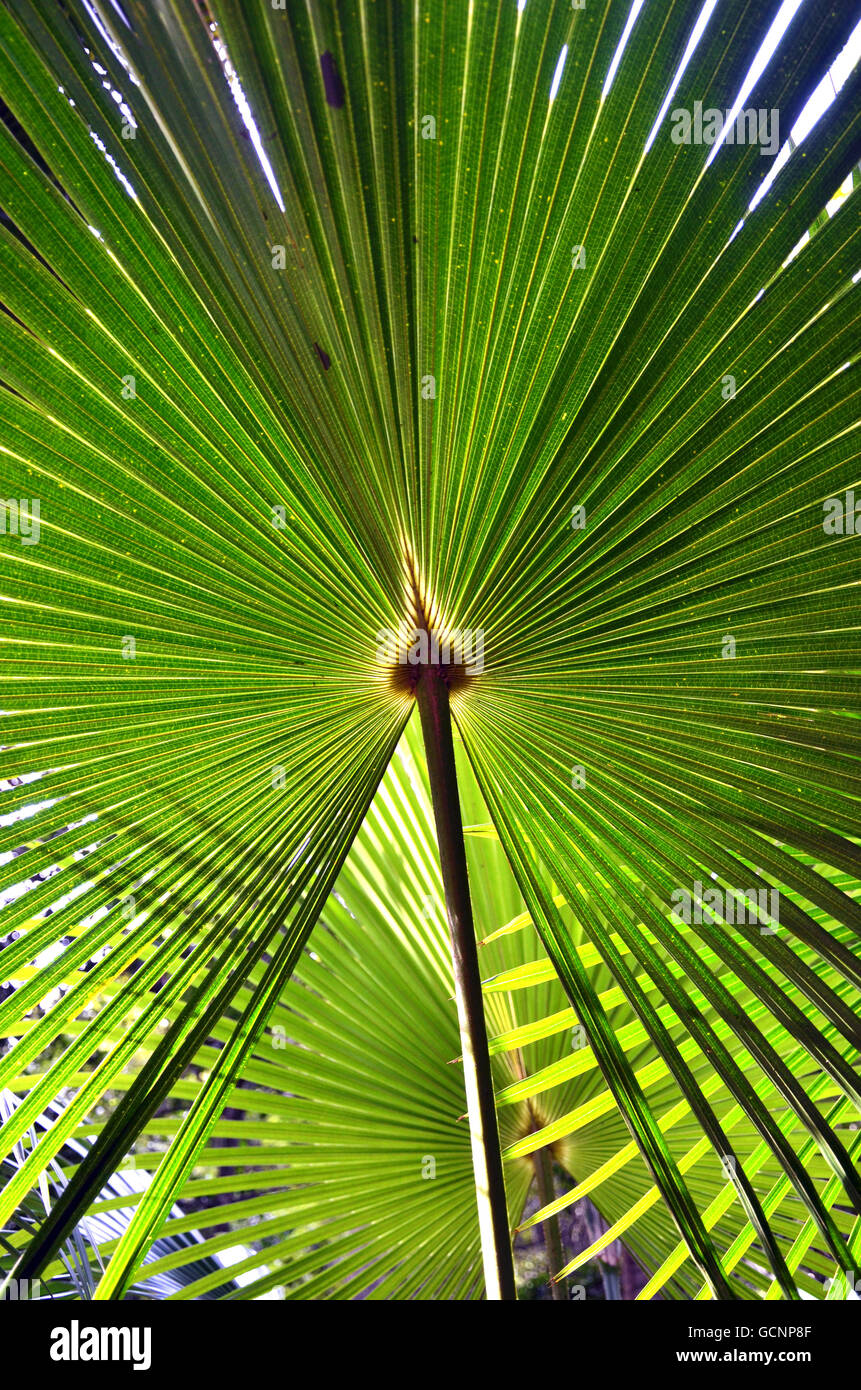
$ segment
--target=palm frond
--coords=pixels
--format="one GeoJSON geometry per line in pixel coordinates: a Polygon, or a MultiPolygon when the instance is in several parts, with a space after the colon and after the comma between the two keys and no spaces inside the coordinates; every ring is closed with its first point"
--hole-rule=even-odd
{"type": "MultiPolygon", "coordinates": [[[[857,585],[854,530],[827,521],[853,512],[857,470],[858,189],[821,217],[861,154],[857,66],[815,126],[774,165],[754,143],[675,143],[672,108],[777,112],[784,141],[857,23],[845,6],[797,7],[771,58],[764,58],[777,6],[730,0],[703,13],[689,0],[648,5],[590,4],[290,5],[11,0],[0,10],[3,539],[4,791],[0,838],[5,976],[16,987],[0,1005],[0,1083],[21,1097],[0,1131],[6,1156],[61,1094],[64,1111],[15,1170],[0,1200],[5,1223],[105,1097],[121,1096],[19,1265],[31,1275],[72,1232],[180,1083],[188,1086],[169,1146],[114,1250],[96,1297],[125,1293],[253,1061],[411,715],[412,690],[378,659],[382,631],[481,632],[483,668],[451,694],[456,728],[522,900],[491,931],[527,910],[615,1107],[650,1174],[642,1199],[670,1213],[679,1235],[660,1255],[717,1297],[798,1292],[801,1269],[855,1268],[861,1181],[845,1116],[858,1102],[857,585]],[[761,886],[767,905],[738,920],[730,901],[761,886]],[[193,1085],[188,1070],[217,1037],[217,1056],[193,1085]],[[790,1194],[806,1213],[801,1234],[782,1214],[790,1194]],[[712,1174],[715,1154],[725,1161],[734,1200],[712,1174]]],[[[502,1102],[542,1099],[573,1076],[558,1057],[502,1092],[502,1102]]],[[[465,1232],[439,1288],[470,1287],[465,1232]]]]}

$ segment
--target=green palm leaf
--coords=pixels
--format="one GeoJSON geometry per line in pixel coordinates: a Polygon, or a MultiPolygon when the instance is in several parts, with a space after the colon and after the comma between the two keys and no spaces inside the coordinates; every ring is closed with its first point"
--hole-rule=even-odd
{"type": "MultiPolygon", "coordinates": [[[[775,17],[753,0],[725,0],[698,31],[698,6],[679,0],[629,13],[626,5],[316,6],[23,4],[0,10],[2,375],[3,493],[26,521],[3,532],[5,794],[2,836],[6,979],[0,1087],[29,1079],[2,1132],[6,1155],[62,1092],[69,1103],[12,1176],[0,1202],[4,1222],[104,1097],[116,1098],[103,1130],[22,1261],[32,1273],[67,1237],[177,1086],[188,1086],[170,1146],[113,1253],[97,1297],[128,1290],[273,1019],[411,713],[412,692],[377,661],[381,629],[482,630],[485,669],[452,693],[453,719],[503,851],[526,907],[588,1044],[610,1108],[622,1118],[677,1234],[648,1261],[661,1280],[690,1258],[708,1295],[735,1299],[752,1286],[789,1297],[811,1249],[822,1271],[853,1268],[861,1188],[846,1107],[858,1105],[857,604],[854,533],[829,534],[822,515],[856,483],[858,210],[852,195],[825,221],[820,214],[859,159],[858,70],[755,202],[770,166],[755,144],[676,145],[669,107],[731,110],[775,17]],[[673,904],[698,884],[779,894],[779,919],[676,921],[673,904]],[[229,86],[237,74],[256,120],[269,178],[229,86]],[[725,1159],[733,1194],[700,1179],[699,1155],[725,1159]],[[193,1085],[188,1069],[216,1037],[218,1054],[193,1085]],[[668,1128],[668,1086],[687,1118],[668,1128]]],[[[789,131],[854,27],[848,12],[800,6],[748,97],[789,131]]],[[[572,1080],[557,1056],[502,1090],[500,1114],[572,1080]]],[[[477,1288],[464,1229],[438,1288],[477,1288]]],[[[403,1289],[426,1288],[417,1249],[408,1257],[403,1289]]]]}

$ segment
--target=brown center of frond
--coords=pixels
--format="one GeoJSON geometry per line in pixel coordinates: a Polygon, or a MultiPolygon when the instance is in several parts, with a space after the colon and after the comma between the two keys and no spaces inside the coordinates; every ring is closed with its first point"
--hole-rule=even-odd
{"type": "Polygon", "coordinates": [[[388,669],[393,687],[402,693],[413,694],[423,671],[431,669],[437,671],[449,691],[461,690],[485,670],[484,631],[480,628],[454,628],[442,618],[435,603],[426,595],[410,556],[405,558],[405,609],[408,616],[396,628],[379,633],[381,660],[388,669]]]}
{"type": "Polygon", "coordinates": [[[389,670],[392,686],[399,691],[413,694],[423,671],[430,669],[437,671],[450,692],[463,689],[483,670],[483,648],[481,638],[457,633],[447,636],[426,628],[404,625],[399,633],[394,634],[389,670]]]}

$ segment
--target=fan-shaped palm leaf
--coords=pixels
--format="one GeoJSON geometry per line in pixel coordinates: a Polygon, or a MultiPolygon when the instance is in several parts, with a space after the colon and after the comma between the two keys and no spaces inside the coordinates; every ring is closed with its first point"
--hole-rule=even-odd
{"type": "Polygon", "coordinates": [[[811,1241],[843,1270],[858,1256],[843,1213],[861,1210],[843,1098],[857,1104],[857,590],[854,530],[822,520],[854,511],[859,214],[852,196],[824,223],[819,216],[860,155],[857,70],[756,202],[771,164],[754,143],[676,144],[670,108],[758,106],[789,132],[857,21],[844,7],[795,6],[775,54],[744,78],[771,33],[773,10],[753,0],[627,5],[400,5],[68,4],[12,0],[0,12],[3,359],[5,774],[6,977],[16,982],[0,1026],[17,1044],[0,1066],[0,1086],[28,1072],[33,1084],[1,1129],[6,1153],[67,1087],[69,1104],[8,1183],[0,1205],[4,1221],[103,1095],[126,1092],[23,1262],[32,1272],[75,1224],[203,1046],[223,1028],[217,1061],[199,1082],[98,1288],[99,1298],[126,1290],[241,1077],[298,961],[412,710],[412,692],[377,660],[382,628],[483,633],[484,669],[451,694],[454,718],[504,852],[603,1079],[709,1292],[738,1298],[730,1254],[715,1235],[713,1197],[670,1143],[657,1097],[614,1024],[579,946],[606,968],[706,1147],[721,1154],[737,1201],[784,1296],[811,1241]],[[797,1243],[756,1189],[760,1161],[780,1167],[811,1222],[797,1243]],[[724,907],[680,927],[672,906],[711,882],[724,907]],[[728,902],[757,882],[780,908],[736,922],[728,902]],[[234,99],[237,75],[258,124],[253,138],[234,99]],[[762,1149],[734,1147],[740,1121],[762,1149]]]}

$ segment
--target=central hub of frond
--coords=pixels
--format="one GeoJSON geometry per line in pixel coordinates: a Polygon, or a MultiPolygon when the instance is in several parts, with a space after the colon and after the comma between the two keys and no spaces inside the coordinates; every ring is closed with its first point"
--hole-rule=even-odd
{"type": "Polygon", "coordinates": [[[423,670],[430,668],[437,669],[450,690],[463,688],[472,679],[484,672],[484,634],[482,629],[454,629],[444,632],[403,623],[396,629],[380,629],[377,634],[377,662],[388,669],[393,685],[400,690],[414,691],[423,670]]]}
{"type": "Polygon", "coordinates": [[[377,664],[388,671],[392,686],[402,692],[414,695],[423,671],[436,670],[449,691],[461,689],[485,670],[485,645],[483,629],[453,626],[442,610],[430,586],[423,580],[411,544],[404,540],[404,618],[399,620],[397,628],[384,628],[377,632],[377,664]]]}

